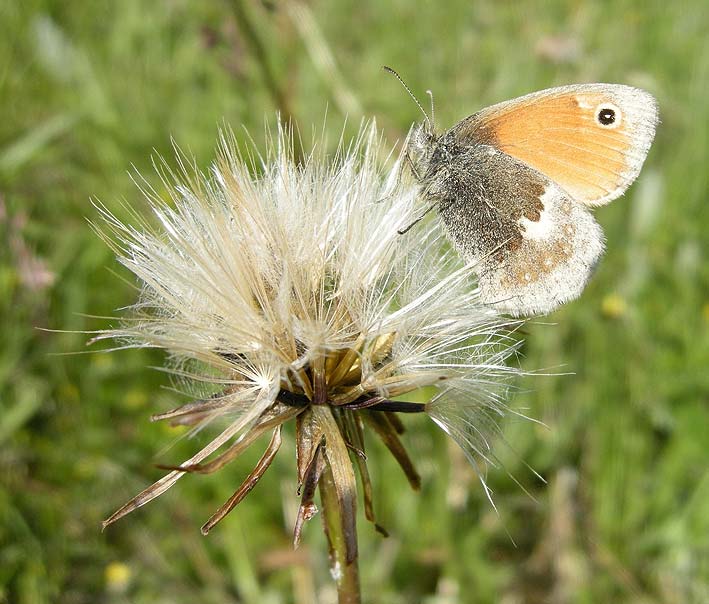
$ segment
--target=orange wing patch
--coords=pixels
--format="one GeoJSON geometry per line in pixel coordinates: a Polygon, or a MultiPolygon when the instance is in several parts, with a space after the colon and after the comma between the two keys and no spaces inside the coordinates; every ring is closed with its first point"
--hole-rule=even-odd
{"type": "Polygon", "coordinates": [[[657,118],[657,106],[652,96],[643,91],[622,85],[592,84],[563,87],[546,90],[492,106],[463,120],[454,130],[456,135],[469,142],[489,144],[532,167],[556,182],[573,198],[588,205],[599,205],[608,202],[622,194],[637,176],[653,139],[657,118]]]}

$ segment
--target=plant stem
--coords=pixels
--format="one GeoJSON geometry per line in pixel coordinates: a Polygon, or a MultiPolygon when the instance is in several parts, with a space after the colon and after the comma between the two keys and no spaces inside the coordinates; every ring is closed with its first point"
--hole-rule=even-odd
{"type": "MultiPolygon", "coordinates": [[[[266,43],[262,39],[245,5],[244,0],[232,0],[231,4],[235,17],[237,26],[250,48],[259,66],[264,84],[279,112],[281,121],[288,127],[295,130],[295,121],[289,98],[285,89],[280,83],[269,59],[266,43]]],[[[297,165],[302,164],[304,155],[301,142],[299,136],[293,136],[293,159],[297,165]]]]}
{"type": "Polygon", "coordinates": [[[326,535],[328,539],[330,553],[331,573],[337,584],[338,598],[339,604],[360,604],[361,600],[358,567],[358,560],[356,552],[352,560],[348,560],[348,538],[345,532],[346,528],[331,467],[328,462],[319,481],[320,495],[326,535]]]}

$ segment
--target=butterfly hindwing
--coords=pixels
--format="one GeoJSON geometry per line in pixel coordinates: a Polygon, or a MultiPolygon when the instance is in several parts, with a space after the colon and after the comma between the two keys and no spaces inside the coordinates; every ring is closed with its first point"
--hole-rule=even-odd
{"type": "Polygon", "coordinates": [[[441,217],[451,240],[466,260],[476,265],[482,300],[503,311],[518,315],[546,313],[580,294],[603,250],[603,236],[600,228],[588,210],[545,176],[523,163],[487,145],[470,146],[451,160],[444,189],[460,193],[441,203],[441,217]]]}

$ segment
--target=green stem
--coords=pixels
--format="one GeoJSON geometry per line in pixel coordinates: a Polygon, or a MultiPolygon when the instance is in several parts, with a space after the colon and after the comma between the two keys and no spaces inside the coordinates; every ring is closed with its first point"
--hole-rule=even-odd
{"type": "Polygon", "coordinates": [[[319,481],[319,487],[326,534],[328,540],[330,552],[331,572],[337,584],[338,604],[361,604],[361,598],[358,567],[358,559],[356,554],[348,561],[348,538],[344,530],[350,530],[354,527],[345,528],[346,523],[343,515],[331,467],[328,462],[319,481]]]}

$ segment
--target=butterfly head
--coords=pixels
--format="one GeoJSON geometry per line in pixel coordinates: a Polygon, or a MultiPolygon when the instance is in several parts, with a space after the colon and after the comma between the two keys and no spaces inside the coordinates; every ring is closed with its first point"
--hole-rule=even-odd
{"type": "Polygon", "coordinates": [[[420,177],[424,176],[431,162],[432,157],[436,148],[439,138],[428,121],[414,125],[410,133],[407,144],[407,153],[415,172],[420,177]]]}
{"type": "Polygon", "coordinates": [[[433,96],[430,90],[426,91],[430,98],[431,106],[431,112],[429,116],[411,90],[396,71],[389,67],[383,65],[383,69],[394,76],[404,88],[424,116],[424,121],[415,125],[410,132],[407,141],[407,156],[415,172],[419,178],[423,177],[429,164],[436,147],[439,138],[436,134],[434,129],[435,117],[433,101],[433,96]]]}

